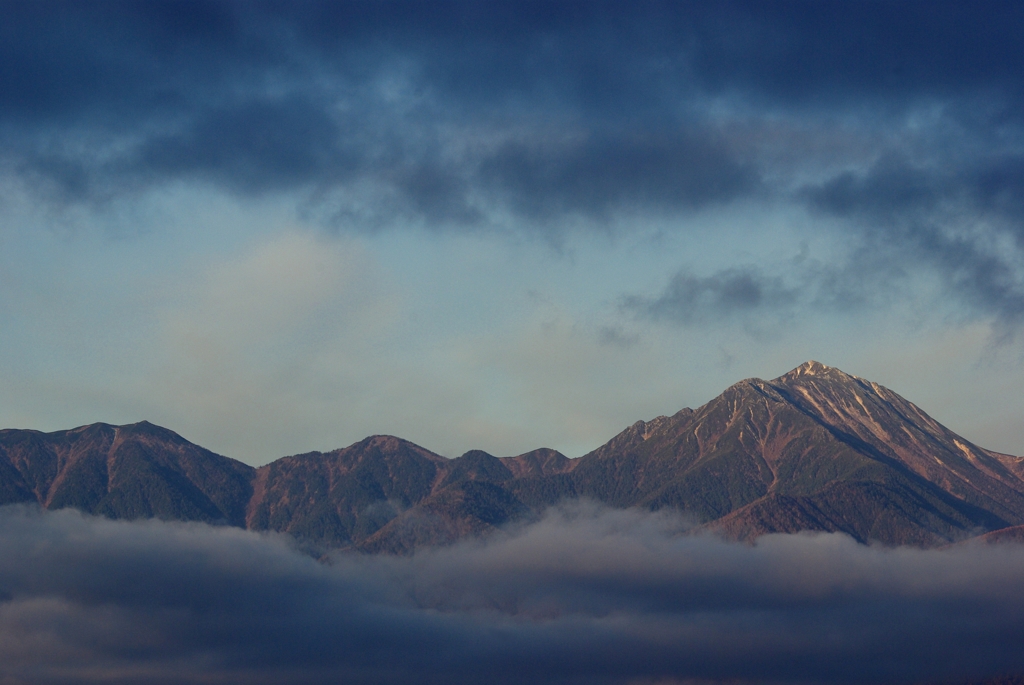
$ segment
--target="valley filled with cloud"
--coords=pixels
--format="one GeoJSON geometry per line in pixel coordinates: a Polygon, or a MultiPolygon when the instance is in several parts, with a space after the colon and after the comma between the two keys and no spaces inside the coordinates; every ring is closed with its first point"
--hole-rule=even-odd
{"type": "Polygon", "coordinates": [[[289,538],[201,524],[111,521],[70,511],[49,512],[17,507],[0,508],[0,657],[7,682],[328,683],[523,682],[552,683],[856,683],[943,682],[990,677],[1024,668],[1019,646],[1024,633],[1024,547],[970,543],[938,550],[865,546],[842,534],[771,535],[747,546],[692,532],[676,515],[607,510],[586,502],[550,510],[537,522],[502,531],[489,538],[397,557],[336,552],[319,559],[303,553],[289,538]]]}

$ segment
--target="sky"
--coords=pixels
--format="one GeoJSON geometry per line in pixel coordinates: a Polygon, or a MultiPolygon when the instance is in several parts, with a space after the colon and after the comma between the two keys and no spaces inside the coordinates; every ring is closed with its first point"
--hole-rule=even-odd
{"type": "Polygon", "coordinates": [[[579,457],[636,421],[699,406],[744,377],[775,378],[810,358],[882,383],[981,447],[1024,454],[1024,44],[1024,6],[1003,2],[463,2],[36,2],[0,3],[0,426],[53,431],[99,421],[121,425],[147,419],[219,453],[258,465],[288,454],[343,447],[372,434],[395,434],[451,458],[476,448],[504,457],[545,446],[579,457]]]}

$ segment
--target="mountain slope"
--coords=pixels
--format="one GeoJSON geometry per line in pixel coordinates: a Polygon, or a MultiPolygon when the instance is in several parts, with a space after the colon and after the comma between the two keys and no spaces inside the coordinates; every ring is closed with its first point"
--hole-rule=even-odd
{"type": "Polygon", "coordinates": [[[244,524],[245,507],[251,496],[252,467],[196,446],[171,431],[146,422],[125,426],[95,424],[71,430],[48,433],[19,430],[0,430],[0,503],[36,502],[50,509],[73,507],[89,513],[124,519],[152,518],[244,524]]]}
{"type": "Polygon", "coordinates": [[[881,386],[813,361],[773,380],[746,379],[703,406],[632,425],[590,454],[573,460],[547,448],[503,459],[475,450],[450,460],[399,438],[374,435],[344,449],[288,456],[256,469],[193,445],[174,433],[145,422],[119,427],[100,424],[59,432],[0,430],[0,503],[37,502],[47,508],[73,507],[108,517],[219,521],[254,529],[286,532],[319,547],[352,547],[372,552],[407,552],[426,545],[444,544],[535,515],[561,500],[585,497],[613,506],[679,510],[700,524],[732,538],[749,540],[767,532],[843,531],[862,541],[937,546],[982,533],[1024,525],[1024,459],[985,450],[945,429],[912,403],[881,386]]]}
{"type": "Polygon", "coordinates": [[[431,493],[449,460],[406,441],[388,436],[373,436],[346,448],[326,453],[316,452],[282,458],[258,469],[254,482],[254,495],[247,508],[246,524],[250,529],[286,532],[311,541],[333,546],[348,545],[361,542],[397,516],[401,512],[418,503],[431,493]]]}
{"type": "MultiPolygon", "coordinates": [[[[937,544],[1024,521],[1024,483],[1019,475],[1020,459],[981,449],[941,426],[917,407],[890,390],[817,363],[808,363],[769,383],[753,382],[766,396],[766,404],[779,403],[786,413],[798,410],[828,433],[823,441],[821,430],[806,431],[816,448],[800,454],[783,454],[773,462],[776,477],[766,497],[720,520],[718,528],[741,537],[792,529],[791,518],[781,514],[797,503],[806,512],[819,511],[817,525],[806,524],[803,529],[842,530],[862,540],[878,540],[889,543],[937,544]],[[784,522],[781,526],[768,523],[767,518],[784,522]]],[[[797,426],[796,417],[785,422],[797,426]]]]}
{"type": "Polygon", "coordinates": [[[1021,459],[983,450],[950,432],[908,401],[884,388],[813,361],[769,382],[754,378],[739,382],[701,408],[635,425],[583,459],[574,471],[579,492],[616,506],[672,507],[687,512],[697,520],[731,536],[747,540],[763,533],[802,530],[844,531],[861,540],[876,540],[891,544],[936,544],[984,531],[1024,522],[1024,482],[1019,476],[1021,459]]]}

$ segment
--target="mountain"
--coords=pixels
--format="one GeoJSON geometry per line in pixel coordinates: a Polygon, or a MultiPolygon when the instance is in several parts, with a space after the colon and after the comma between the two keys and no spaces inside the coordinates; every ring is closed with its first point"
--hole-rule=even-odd
{"type": "Polygon", "coordinates": [[[751,539],[763,533],[805,530],[843,531],[862,541],[875,540],[890,544],[934,545],[1024,522],[1024,459],[984,450],[944,428],[912,403],[883,387],[813,361],[771,381],[752,379],[741,381],[701,408],[633,426],[584,458],[574,472],[580,493],[616,506],[673,507],[684,511],[711,528],[734,538],[751,539]]]}
{"type": "Polygon", "coordinates": [[[502,459],[476,449],[451,460],[393,436],[372,436],[344,449],[288,456],[256,469],[192,444],[170,431],[145,422],[128,426],[93,425],[54,433],[18,430],[0,431],[0,503],[36,502],[47,508],[73,507],[108,517],[207,521],[289,533],[317,547],[351,547],[370,552],[402,552],[486,533],[511,521],[527,519],[561,500],[585,497],[611,506],[679,510],[703,527],[735,539],[749,540],[770,532],[842,531],[863,542],[938,546],[988,532],[991,540],[1013,539],[1012,527],[1024,525],[1024,459],[982,449],[940,425],[915,405],[882,386],[811,361],[774,380],[746,379],[700,408],[633,424],[596,450],[575,460],[547,448],[502,459]]]}
{"type": "Polygon", "coordinates": [[[245,506],[251,498],[254,469],[240,462],[213,453],[193,444],[171,431],[146,422],[125,426],[115,426],[99,423],[71,430],[49,433],[27,430],[0,430],[0,504],[36,502],[49,509],[72,507],[89,513],[120,519],[157,518],[188,521],[222,522],[232,525],[245,525],[245,506]]]}

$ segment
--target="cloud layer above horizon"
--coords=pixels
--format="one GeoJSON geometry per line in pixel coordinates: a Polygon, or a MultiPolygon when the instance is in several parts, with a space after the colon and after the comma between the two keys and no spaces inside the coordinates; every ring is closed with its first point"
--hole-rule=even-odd
{"type": "Polygon", "coordinates": [[[1024,670],[1019,644],[1024,634],[1024,548],[1016,545],[955,547],[944,550],[866,547],[838,534],[766,536],[752,546],[687,534],[678,519],[633,511],[608,511],[584,505],[551,511],[539,522],[489,538],[401,557],[335,553],[322,563],[295,550],[284,537],[262,536],[237,529],[150,521],[129,523],[87,517],[70,510],[47,512],[13,506],[0,511],[0,677],[11,683],[165,682],[184,683],[689,683],[887,683],[965,682],[1024,670]]]}
{"type": "Polygon", "coordinates": [[[508,454],[550,444],[576,457],[634,421],[703,402],[743,376],[776,376],[811,357],[889,385],[986,447],[1024,453],[1015,389],[1024,378],[1020,333],[1024,317],[1024,10],[1009,3],[759,3],[443,2],[43,2],[4,2],[0,41],[0,312],[10,324],[0,334],[0,350],[15,363],[1,373],[5,424],[51,430],[97,420],[125,423],[147,417],[232,456],[257,464],[286,453],[337,447],[374,432],[396,433],[451,456],[475,447],[508,454]]]}

